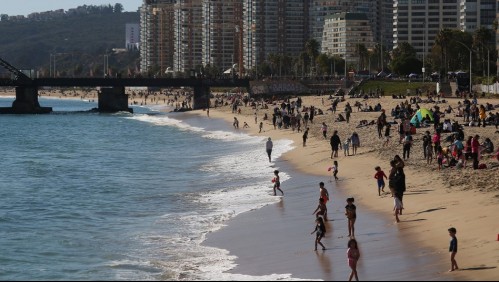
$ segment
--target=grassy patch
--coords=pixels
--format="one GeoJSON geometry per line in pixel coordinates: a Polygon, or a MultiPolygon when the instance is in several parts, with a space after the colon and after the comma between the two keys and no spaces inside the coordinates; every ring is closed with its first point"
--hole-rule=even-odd
{"type": "Polygon", "coordinates": [[[364,90],[364,93],[375,92],[378,88],[384,91],[384,96],[399,95],[407,95],[407,89],[410,89],[411,95],[415,95],[417,89],[421,89],[425,94],[427,90],[432,91],[436,89],[436,83],[432,82],[414,82],[391,80],[369,80],[362,85],[359,90],[364,90]]]}

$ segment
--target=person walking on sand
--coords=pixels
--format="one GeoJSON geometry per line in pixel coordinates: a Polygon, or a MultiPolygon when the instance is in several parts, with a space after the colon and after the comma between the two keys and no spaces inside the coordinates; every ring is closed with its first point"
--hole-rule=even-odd
{"type": "Polygon", "coordinates": [[[394,159],[393,160],[395,163],[395,167],[396,169],[392,179],[394,183],[395,193],[397,195],[398,195],[400,200],[402,204],[402,208],[398,214],[402,215],[403,205],[403,196],[406,190],[406,177],[404,171],[405,164],[403,160],[401,159],[399,155],[395,155],[394,159]]]}
{"type": "Polygon", "coordinates": [[[378,188],[378,192],[379,196],[381,196],[381,192],[384,192],[385,184],[385,183],[384,179],[388,179],[388,177],[386,175],[383,170],[381,170],[380,166],[376,166],[375,168],[376,172],[374,176],[374,177],[377,181],[378,188]]]}
{"type": "Polygon", "coordinates": [[[323,122],[321,127],[322,133],[324,137],[324,139],[327,139],[327,130],[328,128],[326,123],[324,122],[323,122]]]}
{"type": "Polygon", "coordinates": [[[317,217],[315,221],[316,225],[314,231],[311,232],[311,234],[317,233],[316,234],[315,245],[315,249],[313,250],[317,251],[317,247],[318,243],[320,246],[321,244],[322,250],[326,250],[326,247],[321,243],[321,239],[325,236],[326,230],[324,222],[322,219],[322,217],[317,217]]]}
{"type": "Polygon", "coordinates": [[[350,138],[347,138],[344,143],[343,145],[344,155],[345,156],[350,156],[350,154],[349,149],[351,141],[350,138]]]}
{"type": "Polygon", "coordinates": [[[360,257],[360,252],[359,250],[357,241],[354,239],[350,239],[348,242],[348,248],[347,252],[348,264],[351,269],[351,272],[349,277],[349,281],[351,281],[355,277],[356,281],[359,281],[357,271],[357,263],[360,257]]]}
{"type": "Polygon", "coordinates": [[[275,176],[272,181],[274,184],[273,188],[274,194],[275,197],[276,195],[276,189],[278,190],[284,195],[283,191],[280,188],[280,183],[279,170],[275,170],[274,173],[275,176]]]}
{"type": "Polygon", "coordinates": [[[385,142],[383,143],[383,147],[388,145],[388,144],[390,140],[390,134],[391,124],[389,123],[387,123],[385,127],[385,142]]]}
{"type": "Polygon", "coordinates": [[[331,155],[331,159],[335,157],[338,157],[338,152],[341,141],[338,135],[338,131],[336,129],[333,133],[333,134],[330,139],[330,143],[332,151],[331,155]]]}
{"type": "Polygon", "coordinates": [[[259,127],[259,133],[261,133],[263,128],[263,122],[260,122],[259,127]]]}
{"type": "Polygon", "coordinates": [[[348,237],[350,237],[354,238],[355,236],[354,231],[355,233],[355,229],[354,225],[356,220],[356,207],[354,204],[354,198],[352,197],[346,199],[347,204],[345,207],[345,214],[348,220],[348,233],[349,231],[348,237]]]}
{"type": "Polygon", "coordinates": [[[358,147],[360,147],[360,138],[357,132],[353,132],[351,138],[352,152],[354,156],[355,154],[356,156],[358,147]]]}
{"type": "Polygon", "coordinates": [[[271,161],[271,156],[273,147],[273,143],[271,139],[271,137],[269,137],[266,143],[266,150],[269,160],[270,163],[271,161]]]}
{"type": "Polygon", "coordinates": [[[303,140],[303,147],[307,146],[306,145],[306,142],[308,138],[309,128],[307,127],[303,134],[302,138],[303,140]]]}
{"type": "Polygon", "coordinates": [[[449,249],[450,254],[451,266],[449,272],[455,271],[455,270],[459,269],[455,257],[457,253],[458,247],[458,241],[456,235],[457,231],[456,228],[452,227],[448,229],[449,235],[451,237],[449,249]]]}
{"type": "Polygon", "coordinates": [[[409,159],[410,154],[410,150],[413,142],[413,139],[410,133],[411,132],[406,132],[405,135],[403,142],[403,158],[405,159],[409,159]]]}

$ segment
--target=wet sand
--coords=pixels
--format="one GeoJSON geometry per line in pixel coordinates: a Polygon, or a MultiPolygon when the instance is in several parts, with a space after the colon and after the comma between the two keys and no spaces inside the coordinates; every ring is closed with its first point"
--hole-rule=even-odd
{"type": "MultiPolygon", "coordinates": [[[[341,186],[341,179],[337,184],[329,182],[329,178],[306,175],[293,170],[285,161],[277,160],[275,166],[291,175],[291,179],[281,183],[285,195],[280,203],[242,214],[229,222],[227,227],[208,236],[204,244],[229,250],[231,255],[237,256],[237,267],[230,272],[249,275],[291,274],[294,279],[347,280],[350,273],[346,256],[348,237],[347,221],[344,215],[345,200],[348,196],[348,190],[341,186]],[[328,250],[314,251],[314,235],[310,234],[315,227],[313,211],[317,205],[320,181],[324,181],[333,201],[327,203],[330,220],[326,224],[327,234],[322,241],[328,250]]],[[[403,230],[400,225],[394,224],[391,216],[370,210],[357,203],[356,237],[361,254],[358,266],[359,280],[453,280],[458,277],[446,275],[448,260],[448,254],[437,253],[412,242],[412,230],[403,230]]],[[[269,185],[266,192],[271,193],[273,188],[269,185]]]]}

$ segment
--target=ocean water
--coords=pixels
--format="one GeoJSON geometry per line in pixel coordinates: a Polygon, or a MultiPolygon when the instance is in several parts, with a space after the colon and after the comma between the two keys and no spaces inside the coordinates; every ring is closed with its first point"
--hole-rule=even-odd
{"type": "MultiPolygon", "coordinates": [[[[181,118],[180,113],[166,113],[160,108],[134,107],[134,113],[101,114],[80,112],[96,107],[96,103],[80,100],[40,99],[40,105],[53,107],[54,113],[46,115],[0,115],[0,141],[2,152],[0,175],[0,280],[205,280],[210,279],[233,280],[239,279],[274,280],[291,278],[284,276],[248,277],[224,272],[234,267],[234,257],[229,256],[226,250],[202,246],[206,235],[223,227],[229,219],[239,214],[278,202],[280,198],[272,196],[271,181],[273,168],[265,154],[265,138],[247,136],[235,131],[222,121],[213,121],[207,124],[201,118],[185,116],[181,118]]],[[[293,146],[292,141],[276,141],[273,157],[278,157],[293,146]]],[[[0,107],[10,106],[14,98],[0,98],[0,107]]],[[[289,176],[281,172],[281,181],[289,180],[289,176]]]]}

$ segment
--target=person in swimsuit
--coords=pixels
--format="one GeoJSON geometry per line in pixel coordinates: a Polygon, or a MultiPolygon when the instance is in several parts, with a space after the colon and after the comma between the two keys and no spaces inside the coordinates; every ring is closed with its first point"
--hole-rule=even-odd
{"type": "Polygon", "coordinates": [[[322,219],[322,217],[317,217],[315,221],[316,222],[316,226],[314,230],[314,231],[311,232],[311,234],[316,233],[315,246],[315,251],[317,251],[317,246],[318,244],[322,246],[322,250],[326,250],[325,246],[320,242],[323,237],[325,236],[326,230],[325,225],[322,219]]]}
{"type": "Polygon", "coordinates": [[[450,255],[451,265],[451,269],[448,271],[451,272],[458,269],[459,269],[457,263],[455,259],[455,257],[457,253],[458,247],[458,243],[456,235],[457,231],[456,228],[452,227],[448,229],[449,235],[451,237],[449,249],[450,255]]]}
{"type": "Polygon", "coordinates": [[[353,277],[355,277],[356,281],[359,281],[357,271],[357,269],[356,271],[358,259],[360,258],[360,253],[358,247],[357,241],[354,239],[350,239],[347,246],[348,246],[347,255],[348,260],[348,264],[351,269],[351,272],[349,277],[349,281],[352,281],[353,277]]]}
{"type": "Polygon", "coordinates": [[[275,197],[276,195],[276,189],[278,190],[284,195],[283,191],[280,188],[280,183],[279,170],[275,170],[274,173],[275,176],[273,180],[274,184],[273,188],[274,194],[275,197]]]}
{"type": "Polygon", "coordinates": [[[320,188],[320,198],[323,198],[324,200],[324,204],[326,204],[329,200],[329,195],[328,191],[324,186],[324,182],[320,182],[319,184],[320,188]]]}
{"type": "Polygon", "coordinates": [[[354,237],[355,237],[354,233],[355,229],[354,226],[356,219],[356,206],[352,203],[354,203],[354,199],[352,196],[351,198],[347,198],[347,204],[345,207],[345,214],[348,220],[348,229],[349,233],[348,236],[353,238],[354,237]]]}

